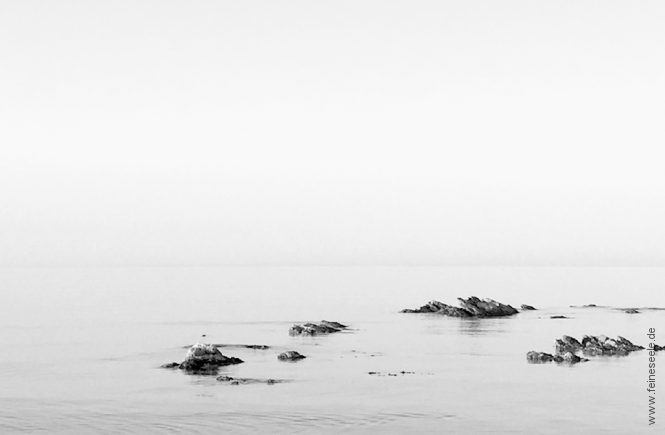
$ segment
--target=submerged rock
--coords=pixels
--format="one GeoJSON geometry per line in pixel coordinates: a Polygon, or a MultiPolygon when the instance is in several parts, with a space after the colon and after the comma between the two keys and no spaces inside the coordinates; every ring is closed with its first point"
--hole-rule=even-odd
{"type": "Polygon", "coordinates": [[[551,318],[549,319],[569,319],[569,317],[562,315],[554,315],[549,317],[551,318]]]}
{"type": "Polygon", "coordinates": [[[571,352],[566,352],[562,355],[552,355],[547,353],[541,352],[531,351],[527,353],[527,361],[530,363],[546,363],[551,362],[562,363],[575,364],[581,362],[585,362],[589,360],[587,359],[578,357],[578,356],[571,352]]]}
{"type": "Polygon", "coordinates": [[[264,383],[269,385],[283,382],[282,380],[274,379],[265,379],[243,378],[235,378],[228,376],[220,376],[215,379],[220,382],[227,383],[231,385],[252,384],[260,383],[264,383]]]}
{"type": "Polygon", "coordinates": [[[430,301],[425,305],[417,309],[405,309],[400,312],[404,313],[434,313],[454,317],[500,317],[513,315],[519,313],[516,309],[509,305],[503,304],[491,299],[481,299],[473,296],[467,299],[458,298],[461,307],[454,307],[438,301],[430,301]]]}
{"type": "Polygon", "coordinates": [[[160,368],[178,368],[180,365],[181,364],[176,362],[172,362],[170,363],[166,363],[161,365],[160,368]]]}
{"type": "Polygon", "coordinates": [[[287,351],[278,355],[278,359],[284,361],[295,361],[300,360],[306,358],[305,356],[296,351],[287,351]]]}
{"type": "MultiPolygon", "coordinates": [[[[190,348],[187,353],[183,362],[178,364],[178,368],[194,374],[216,374],[218,368],[223,366],[242,363],[243,361],[238,358],[225,356],[217,348],[210,344],[197,343],[190,348]]],[[[161,367],[175,368],[174,363],[169,363],[161,367]]]]}
{"type": "Polygon", "coordinates": [[[527,311],[536,310],[536,308],[532,306],[526,304],[522,304],[520,308],[524,311],[527,311]]]}
{"type": "Polygon", "coordinates": [[[627,309],[623,311],[626,313],[631,314],[639,314],[640,312],[639,310],[632,308],[631,309],[627,309]]]}
{"type": "MultiPolygon", "coordinates": [[[[244,348],[258,350],[267,350],[271,347],[267,345],[247,344],[221,344],[215,343],[211,346],[218,348],[244,348]]],[[[189,348],[193,345],[187,345],[182,348],[189,348]]]]}
{"type": "Polygon", "coordinates": [[[554,358],[553,355],[546,353],[533,351],[529,351],[526,356],[527,357],[527,361],[531,363],[535,363],[552,362],[554,358]]]}
{"type": "Polygon", "coordinates": [[[302,325],[293,325],[289,331],[289,335],[295,336],[300,335],[305,335],[312,336],[339,332],[346,329],[348,327],[340,323],[322,320],[320,323],[306,323],[302,325]]]}

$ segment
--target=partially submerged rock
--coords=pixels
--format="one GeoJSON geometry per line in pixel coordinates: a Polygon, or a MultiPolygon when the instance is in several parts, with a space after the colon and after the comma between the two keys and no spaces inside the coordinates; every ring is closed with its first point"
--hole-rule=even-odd
{"type": "Polygon", "coordinates": [[[273,379],[266,379],[244,378],[235,378],[228,376],[220,376],[216,378],[217,381],[231,385],[251,384],[262,383],[270,385],[272,384],[279,383],[283,382],[283,380],[273,379]]]}
{"type": "Polygon", "coordinates": [[[162,365],[163,368],[178,368],[193,374],[216,374],[219,367],[224,366],[242,363],[243,361],[238,358],[225,356],[215,346],[208,344],[197,343],[190,348],[185,356],[185,360],[181,363],[170,363],[162,365]]]}
{"type": "Polygon", "coordinates": [[[546,363],[551,362],[562,363],[575,364],[581,362],[585,362],[589,360],[587,359],[578,357],[578,356],[571,352],[566,352],[562,355],[554,355],[542,352],[531,351],[527,353],[527,361],[530,363],[546,363]]]}
{"type": "Polygon", "coordinates": [[[563,354],[569,352],[573,353],[577,353],[578,351],[582,350],[583,346],[580,342],[573,337],[565,335],[560,339],[557,339],[555,343],[555,349],[558,354],[563,354]]]}
{"type": "Polygon", "coordinates": [[[282,361],[297,361],[306,358],[305,356],[296,351],[287,351],[278,355],[278,359],[282,361]]]}
{"type": "Polygon", "coordinates": [[[630,314],[639,314],[640,312],[639,310],[632,308],[624,310],[625,313],[630,314]]]}
{"type": "Polygon", "coordinates": [[[513,315],[519,313],[516,309],[509,305],[503,304],[491,299],[480,299],[474,296],[467,299],[458,298],[461,307],[454,307],[438,301],[430,301],[425,305],[417,309],[405,309],[400,312],[404,313],[434,313],[454,317],[500,317],[513,315]]]}
{"type": "Polygon", "coordinates": [[[549,317],[551,318],[549,319],[569,319],[569,317],[562,315],[554,315],[549,317]]]}
{"type": "Polygon", "coordinates": [[[657,351],[661,351],[665,350],[665,346],[660,346],[656,344],[650,344],[649,346],[649,350],[657,351]]]}
{"type": "MultiPolygon", "coordinates": [[[[221,344],[215,343],[211,346],[218,348],[244,348],[258,350],[267,350],[271,347],[267,345],[247,344],[221,344]]],[[[182,348],[189,348],[193,345],[187,345],[182,348]]]]}
{"type": "Polygon", "coordinates": [[[521,310],[525,311],[538,310],[534,307],[526,304],[522,304],[520,308],[521,308],[521,310]]]}
{"type": "Polygon", "coordinates": [[[166,363],[161,365],[160,368],[178,368],[180,365],[181,364],[176,362],[172,362],[170,363],[166,363]]]}
{"type": "Polygon", "coordinates": [[[304,335],[311,336],[327,334],[338,332],[347,329],[347,326],[340,323],[322,320],[320,323],[306,323],[302,325],[293,325],[289,331],[289,335],[295,336],[300,335],[304,335]]]}
{"type": "Polygon", "coordinates": [[[644,347],[634,344],[628,340],[620,336],[615,339],[613,339],[603,335],[597,336],[589,336],[585,335],[582,340],[582,351],[585,355],[596,356],[610,356],[617,355],[621,356],[626,355],[634,351],[643,350],[644,347]]]}

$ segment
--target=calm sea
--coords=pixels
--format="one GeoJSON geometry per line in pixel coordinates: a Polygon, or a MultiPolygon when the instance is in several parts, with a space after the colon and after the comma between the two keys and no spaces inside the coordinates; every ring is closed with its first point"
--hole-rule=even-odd
{"type": "MultiPolygon", "coordinates": [[[[154,432],[397,433],[608,433],[625,434],[656,433],[648,427],[647,354],[639,351],[627,357],[597,359],[576,366],[528,365],[524,359],[527,350],[553,351],[553,341],[565,333],[580,338],[585,334],[621,335],[640,344],[647,344],[647,328],[655,327],[665,346],[665,311],[648,311],[633,315],[610,309],[575,309],[568,306],[593,303],[620,307],[665,306],[665,268],[509,268],[273,267],[212,268],[0,268],[0,433],[150,433],[154,432]],[[242,358],[246,363],[222,369],[221,374],[240,377],[283,379],[279,384],[226,385],[208,377],[157,368],[163,363],[182,360],[186,345],[198,342],[270,345],[270,350],[222,349],[225,354],[242,358]],[[508,318],[475,320],[397,313],[401,308],[416,308],[432,298],[454,304],[458,296],[491,297],[515,306],[526,302],[543,309],[508,318]],[[322,337],[289,337],[290,324],[323,319],[349,324],[353,331],[322,337]],[[309,358],[296,363],[279,362],[275,355],[284,350],[297,350],[309,358]],[[554,313],[569,316],[567,320],[550,320],[554,313]]],[[[665,425],[665,399],[662,420],[656,427],[665,425]]]]}

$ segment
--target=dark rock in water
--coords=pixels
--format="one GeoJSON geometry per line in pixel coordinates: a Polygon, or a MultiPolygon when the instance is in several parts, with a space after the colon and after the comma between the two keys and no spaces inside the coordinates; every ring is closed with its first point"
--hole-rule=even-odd
{"type": "Polygon", "coordinates": [[[583,346],[579,341],[572,337],[565,335],[560,339],[557,339],[555,343],[555,349],[558,354],[563,354],[569,352],[574,354],[582,350],[583,346]]]}
{"type": "Polygon", "coordinates": [[[305,356],[296,351],[287,351],[278,355],[278,359],[284,361],[295,361],[300,360],[306,358],[305,356]]]}
{"type": "Polygon", "coordinates": [[[520,308],[524,311],[536,310],[536,308],[532,306],[524,304],[522,304],[520,308]]]}
{"type": "Polygon", "coordinates": [[[569,319],[569,317],[561,315],[553,315],[555,316],[550,316],[550,319],[569,319]]]}
{"type": "MultiPolygon", "coordinates": [[[[258,350],[265,350],[270,349],[270,346],[266,345],[244,344],[218,344],[216,343],[211,345],[214,347],[219,348],[244,348],[258,350]]],[[[183,348],[189,348],[193,345],[185,345],[187,346],[183,346],[183,348]]]]}
{"type": "Polygon", "coordinates": [[[513,315],[518,313],[518,310],[509,305],[503,304],[488,298],[482,300],[476,297],[471,297],[467,299],[458,298],[463,309],[469,312],[476,317],[496,317],[513,315]]]}
{"type": "Polygon", "coordinates": [[[271,385],[272,384],[284,382],[282,380],[272,379],[265,379],[243,378],[235,378],[228,376],[220,376],[215,379],[220,382],[227,383],[231,385],[252,384],[259,383],[263,383],[271,385]]]}
{"type": "Polygon", "coordinates": [[[243,361],[238,358],[224,356],[217,348],[210,344],[205,344],[197,343],[190,348],[187,353],[184,360],[179,366],[179,368],[191,373],[200,374],[215,374],[219,367],[224,366],[242,363],[243,361]]]}
{"type": "Polygon", "coordinates": [[[467,299],[459,298],[461,308],[451,306],[438,301],[431,301],[425,305],[417,309],[405,309],[400,312],[404,313],[434,313],[454,317],[497,317],[514,315],[519,312],[511,306],[500,303],[491,299],[480,299],[476,297],[471,297],[467,299]]]}
{"type": "Polygon", "coordinates": [[[543,363],[552,362],[561,363],[576,364],[576,363],[588,361],[588,359],[578,357],[574,353],[570,352],[566,352],[562,355],[553,355],[546,353],[533,351],[527,352],[527,361],[530,363],[543,363]]]}
{"type": "Polygon", "coordinates": [[[417,309],[405,309],[400,312],[405,313],[435,313],[449,316],[454,317],[470,317],[471,315],[469,312],[461,308],[456,307],[448,305],[444,303],[437,301],[431,301],[417,309]]]}
{"type": "Polygon", "coordinates": [[[337,322],[332,322],[324,320],[317,324],[313,323],[307,323],[303,325],[293,325],[290,329],[289,334],[293,336],[300,335],[306,335],[311,336],[334,333],[339,332],[347,328],[347,326],[337,322]]]}
{"type": "Polygon", "coordinates": [[[541,352],[531,351],[527,353],[527,361],[531,363],[537,363],[552,362],[554,358],[553,355],[541,352]]]}
{"type": "Polygon", "coordinates": [[[170,368],[168,369],[174,368],[178,368],[180,365],[181,364],[176,362],[172,362],[170,363],[163,364],[159,367],[164,368],[170,368]]]}
{"type": "Polygon", "coordinates": [[[636,309],[630,308],[632,309],[628,309],[624,310],[625,313],[632,314],[638,314],[641,312],[636,309]]]}
{"type": "Polygon", "coordinates": [[[656,344],[652,344],[654,345],[650,345],[649,350],[660,351],[661,351],[665,350],[665,346],[660,346],[656,344]]]}
{"type": "Polygon", "coordinates": [[[634,351],[643,350],[644,347],[634,344],[628,340],[620,336],[615,339],[609,338],[603,335],[598,336],[584,336],[582,340],[583,347],[582,351],[585,355],[596,356],[608,356],[617,355],[621,356],[626,355],[634,351]]]}

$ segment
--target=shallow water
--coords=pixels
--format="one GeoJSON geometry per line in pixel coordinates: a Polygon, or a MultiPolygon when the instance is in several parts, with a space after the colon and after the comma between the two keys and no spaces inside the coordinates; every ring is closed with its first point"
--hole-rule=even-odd
{"type": "Polygon", "coordinates": [[[580,338],[585,334],[621,335],[639,344],[647,344],[647,328],[655,326],[665,345],[665,311],[645,311],[635,316],[607,308],[569,308],[586,303],[616,306],[665,306],[665,269],[659,268],[258,268],[216,268],[0,269],[0,349],[0,432],[116,433],[233,431],[242,432],[335,432],[562,433],[647,433],[647,356],[646,351],[619,358],[598,358],[577,366],[528,365],[524,357],[528,350],[553,351],[553,341],[565,333],[580,338]],[[244,364],[223,368],[219,373],[240,377],[283,379],[282,384],[225,385],[208,376],[189,376],[177,370],[158,369],[161,363],[181,360],[186,350],[182,346],[198,341],[271,345],[269,350],[226,348],[221,352],[244,359],[244,364]],[[432,298],[454,304],[456,296],[490,297],[515,305],[527,302],[543,309],[503,319],[454,319],[434,315],[398,314],[400,308],[416,308],[432,298]],[[325,319],[350,324],[352,331],[322,337],[290,337],[287,332],[292,323],[325,319]],[[277,361],[277,353],[295,349],[309,358],[295,363],[277,361]],[[561,313],[573,319],[553,320],[548,316],[561,313]]]}

